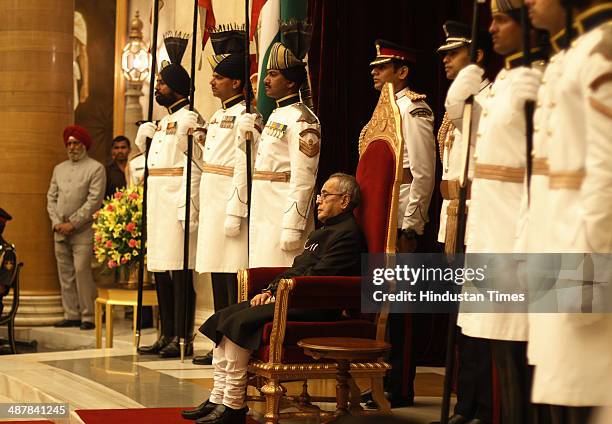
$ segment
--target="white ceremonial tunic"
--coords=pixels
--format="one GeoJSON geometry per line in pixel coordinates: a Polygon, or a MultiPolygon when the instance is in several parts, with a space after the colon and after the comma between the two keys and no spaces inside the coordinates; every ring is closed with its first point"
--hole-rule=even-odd
{"type": "Polygon", "coordinates": [[[433,133],[433,125],[434,119],[432,111],[424,100],[425,96],[412,92],[407,87],[395,94],[400,114],[404,144],[403,157],[403,168],[411,170],[408,175],[404,175],[403,182],[400,186],[400,191],[398,213],[398,228],[415,230],[419,235],[423,234],[425,225],[428,221],[428,209],[435,182],[435,170],[436,154],[435,139],[433,133]]]}
{"type": "MultiPolygon", "coordinates": [[[[550,222],[545,243],[551,250],[564,253],[612,253],[612,247],[612,131],[612,63],[608,56],[612,48],[612,4],[601,4],[577,17],[578,28],[588,31],[575,40],[565,54],[563,71],[556,83],[556,106],[551,113],[552,132],[549,142],[549,184],[547,218],[550,222]]],[[[612,314],[560,313],[548,316],[542,324],[543,331],[537,336],[546,350],[535,356],[535,366],[532,396],[533,402],[569,406],[590,406],[610,404],[610,382],[612,378],[612,314]]],[[[611,266],[598,266],[596,261],[596,281],[605,281],[609,288],[611,266]]],[[[595,282],[593,310],[601,299],[597,294],[599,284],[595,282]]],[[[579,304],[582,296],[576,297],[579,304]]]]}
{"type": "MultiPolygon", "coordinates": [[[[459,181],[462,170],[462,162],[461,158],[462,152],[462,121],[464,102],[460,102],[460,104],[449,106],[447,110],[447,117],[450,126],[444,137],[438,141],[441,145],[442,180],[447,181],[459,181]]],[[[479,92],[474,99],[474,106],[472,116],[472,128],[477,128],[481,110],[480,103],[486,98],[491,83],[488,79],[484,79],[481,83],[479,92]]],[[[445,243],[448,211],[450,200],[443,198],[440,216],[440,225],[438,233],[438,242],[445,243]]],[[[475,150],[476,138],[476,131],[472,131],[471,135],[470,160],[468,175],[470,182],[473,177],[473,159],[475,150]]]]}
{"type": "MultiPolygon", "coordinates": [[[[516,60],[521,60],[520,53],[506,59],[506,67],[500,71],[488,94],[489,98],[484,102],[476,135],[475,165],[468,221],[470,231],[467,235],[467,253],[513,253],[515,244],[519,212],[522,202],[525,167],[525,120],[523,108],[515,111],[511,105],[511,84],[519,69],[516,65],[516,60]]],[[[459,314],[458,325],[462,327],[462,332],[468,336],[499,340],[518,341],[527,341],[527,314],[517,313],[476,313],[474,314],[459,314]]],[[[498,276],[495,287],[501,291],[509,291],[518,286],[516,268],[506,264],[509,268],[503,282],[498,276]]]]}
{"type": "MultiPolygon", "coordinates": [[[[183,269],[183,254],[184,232],[181,222],[185,217],[185,167],[188,136],[176,136],[178,122],[188,111],[188,103],[183,107],[164,117],[159,121],[156,132],[152,140],[147,161],[149,173],[147,191],[147,269],[153,272],[183,269]]],[[[191,195],[191,227],[189,268],[193,270],[196,254],[197,224],[200,172],[196,166],[192,166],[191,195]]],[[[139,146],[140,151],[145,151],[145,146],[139,146]]]]}
{"type": "MultiPolygon", "coordinates": [[[[237,126],[238,117],[246,111],[246,106],[242,96],[238,98],[226,100],[228,107],[220,109],[213,114],[207,126],[206,136],[197,144],[202,153],[202,173],[200,185],[200,198],[201,202],[198,235],[196,269],[198,273],[211,272],[235,273],[240,269],[248,268],[247,249],[247,217],[248,213],[247,202],[246,153],[245,142],[239,134],[237,126]],[[240,233],[234,237],[226,237],[224,227],[225,219],[229,214],[241,218],[240,233]]],[[[256,153],[260,135],[257,128],[253,135],[252,152],[253,158],[256,153]]]]}
{"type": "Polygon", "coordinates": [[[271,114],[263,131],[256,156],[252,192],[251,218],[249,246],[249,267],[291,266],[295,256],[303,251],[303,247],[308,235],[314,228],[314,203],[313,199],[320,152],[320,126],[317,118],[307,106],[300,102],[283,106],[287,100],[281,99],[277,108],[271,114]],[[282,229],[294,229],[302,232],[300,246],[293,251],[284,251],[280,247],[282,229]]]}

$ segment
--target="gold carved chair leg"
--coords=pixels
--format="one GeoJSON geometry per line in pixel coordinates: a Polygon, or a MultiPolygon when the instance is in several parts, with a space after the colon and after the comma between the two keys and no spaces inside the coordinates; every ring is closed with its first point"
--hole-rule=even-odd
{"type": "Polygon", "coordinates": [[[391,406],[384,393],[383,377],[381,376],[379,377],[375,377],[371,379],[372,397],[379,407],[378,412],[386,414],[391,414],[391,406]]]}
{"type": "Polygon", "coordinates": [[[265,424],[277,424],[279,420],[279,413],[281,400],[285,393],[285,390],[277,379],[269,379],[267,383],[263,386],[261,391],[265,395],[266,401],[266,413],[264,417],[265,421],[265,424]]]}

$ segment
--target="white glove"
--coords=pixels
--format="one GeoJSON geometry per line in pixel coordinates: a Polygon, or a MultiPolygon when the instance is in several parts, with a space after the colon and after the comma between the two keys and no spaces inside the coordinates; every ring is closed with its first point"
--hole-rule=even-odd
{"type": "Polygon", "coordinates": [[[460,71],[448,90],[446,104],[452,104],[458,102],[464,102],[469,97],[478,93],[484,72],[482,68],[475,64],[471,64],[460,70],[460,71]]]}
{"type": "Polygon", "coordinates": [[[142,151],[144,151],[146,147],[146,138],[151,138],[152,139],[156,131],[157,127],[155,123],[151,122],[145,122],[140,125],[138,129],[135,141],[136,146],[142,151]]]}
{"type": "Polygon", "coordinates": [[[178,121],[176,134],[179,136],[187,135],[190,129],[196,129],[198,122],[198,113],[191,111],[187,111],[178,121]]]}
{"type": "Polygon", "coordinates": [[[227,215],[225,220],[224,227],[225,235],[228,237],[235,237],[239,235],[240,231],[241,224],[242,218],[238,216],[232,215],[227,215]]]}
{"type": "Polygon", "coordinates": [[[536,69],[523,67],[517,73],[511,84],[511,105],[514,109],[518,110],[522,109],[527,101],[535,101],[537,98],[538,91],[541,84],[543,73],[539,70],[536,69]]]}
{"type": "Polygon", "coordinates": [[[288,229],[286,228],[282,230],[281,235],[280,244],[281,250],[288,251],[292,251],[298,249],[300,246],[302,231],[293,229],[288,229]]]}
{"type": "Polygon", "coordinates": [[[247,137],[244,135],[248,132],[255,133],[255,125],[258,115],[254,113],[244,113],[238,117],[237,124],[238,133],[243,140],[247,137]]]}

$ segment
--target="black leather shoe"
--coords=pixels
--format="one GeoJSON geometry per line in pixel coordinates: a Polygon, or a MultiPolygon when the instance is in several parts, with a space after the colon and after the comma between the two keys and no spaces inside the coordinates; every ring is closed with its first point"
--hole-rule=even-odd
{"type": "Polygon", "coordinates": [[[212,365],[212,359],[213,355],[212,350],[210,351],[204,355],[198,356],[194,356],[192,360],[192,363],[196,365],[212,365]]]}
{"type": "Polygon", "coordinates": [[[90,330],[95,329],[95,324],[91,322],[83,321],[80,325],[80,330],[90,330]]]}
{"type": "Polygon", "coordinates": [[[246,415],[248,411],[248,406],[237,410],[221,405],[217,405],[209,414],[201,418],[196,421],[197,424],[244,424],[246,421],[246,415]]]}
{"type": "Polygon", "coordinates": [[[468,422],[469,420],[470,419],[466,417],[459,414],[455,414],[451,416],[448,421],[448,424],[464,424],[468,422]]]}
{"type": "MultiPolygon", "coordinates": [[[[159,351],[159,357],[164,358],[180,358],[180,346],[177,338],[173,338],[168,344],[159,351]]],[[[185,356],[193,356],[193,343],[187,343],[185,347],[185,356]]]]}
{"type": "Polygon", "coordinates": [[[142,354],[158,354],[163,348],[169,344],[172,339],[168,338],[162,335],[153,345],[147,346],[142,346],[138,348],[138,352],[142,354]]]}
{"type": "Polygon", "coordinates": [[[484,424],[484,421],[481,420],[477,418],[474,418],[466,422],[466,424],[484,424]]]}
{"type": "Polygon", "coordinates": [[[184,419],[192,420],[196,420],[200,418],[204,417],[210,413],[219,404],[212,403],[207,400],[195,408],[181,411],[181,414],[184,419]]]}
{"type": "Polygon", "coordinates": [[[80,327],[81,325],[81,321],[79,320],[71,320],[65,319],[61,321],[55,324],[54,323],[54,327],[59,328],[76,327],[80,327]]]}

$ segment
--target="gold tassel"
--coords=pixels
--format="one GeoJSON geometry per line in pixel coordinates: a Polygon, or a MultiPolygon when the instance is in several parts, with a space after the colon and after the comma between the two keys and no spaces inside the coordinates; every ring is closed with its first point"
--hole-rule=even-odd
{"type": "Polygon", "coordinates": [[[458,212],[458,199],[450,200],[446,211],[447,217],[446,225],[445,242],[445,248],[444,250],[446,254],[456,253],[456,240],[458,220],[457,218],[458,212]]]}

